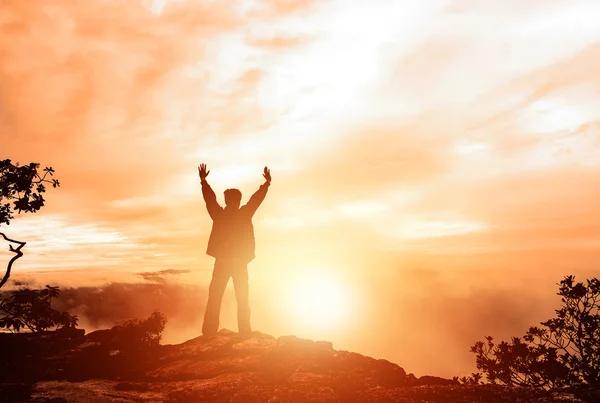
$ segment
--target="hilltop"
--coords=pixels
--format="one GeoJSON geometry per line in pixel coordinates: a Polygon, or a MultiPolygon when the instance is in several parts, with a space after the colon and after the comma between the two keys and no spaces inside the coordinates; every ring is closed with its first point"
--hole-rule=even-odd
{"type": "Polygon", "coordinates": [[[345,351],[335,350],[330,342],[301,339],[294,336],[274,337],[257,332],[246,338],[224,329],[212,338],[199,337],[177,345],[160,345],[150,348],[128,343],[118,337],[118,328],[85,334],[83,330],[67,329],[63,331],[34,334],[0,334],[3,362],[0,368],[0,401],[19,402],[127,402],[238,402],[242,403],[333,402],[355,403],[364,402],[515,402],[584,402],[566,391],[550,393],[539,390],[488,385],[462,386],[451,380],[428,376],[418,378],[391,362],[345,351]]]}

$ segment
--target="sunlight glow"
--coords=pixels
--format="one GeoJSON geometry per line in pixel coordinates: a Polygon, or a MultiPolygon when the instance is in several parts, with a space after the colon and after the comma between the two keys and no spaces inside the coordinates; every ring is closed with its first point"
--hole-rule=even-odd
{"type": "Polygon", "coordinates": [[[294,277],[287,293],[287,301],[288,308],[296,325],[304,329],[320,331],[327,330],[337,330],[347,322],[351,310],[349,306],[351,299],[350,290],[341,283],[332,273],[325,271],[310,271],[299,273],[294,277]]]}
{"type": "Polygon", "coordinates": [[[337,206],[337,210],[343,217],[351,219],[360,220],[371,220],[373,216],[387,211],[388,209],[386,205],[379,202],[373,201],[361,201],[363,202],[350,203],[337,206]]]}

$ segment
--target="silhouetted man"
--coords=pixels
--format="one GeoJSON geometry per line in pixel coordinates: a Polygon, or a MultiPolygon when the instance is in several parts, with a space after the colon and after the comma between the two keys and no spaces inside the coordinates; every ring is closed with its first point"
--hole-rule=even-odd
{"type": "Polygon", "coordinates": [[[221,303],[223,295],[230,277],[233,278],[235,292],[238,308],[238,329],[241,334],[251,334],[247,264],[255,258],[255,241],[252,217],[264,199],[271,182],[270,170],[265,166],[263,175],[266,181],[252,196],[246,205],[240,207],[242,194],[238,189],[227,189],[224,193],[226,207],[222,208],[218,203],[214,192],[206,180],[209,173],[204,163],[198,168],[202,186],[202,191],[208,212],[213,221],[213,225],[206,254],[215,257],[215,264],[209,289],[209,293],[202,330],[203,335],[213,336],[218,330],[221,303]]]}

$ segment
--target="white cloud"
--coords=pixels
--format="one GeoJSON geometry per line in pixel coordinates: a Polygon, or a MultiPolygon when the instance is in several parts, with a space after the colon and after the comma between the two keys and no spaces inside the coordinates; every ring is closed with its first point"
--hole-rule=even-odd
{"type": "Polygon", "coordinates": [[[431,238],[448,236],[466,234],[485,230],[487,227],[484,223],[469,221],[453,221],[431,220],[416,220],[410,219],[401,223],[395,229],[392,225],[384,231],[392,237],[402,239],[412,239],[431,238]]]}

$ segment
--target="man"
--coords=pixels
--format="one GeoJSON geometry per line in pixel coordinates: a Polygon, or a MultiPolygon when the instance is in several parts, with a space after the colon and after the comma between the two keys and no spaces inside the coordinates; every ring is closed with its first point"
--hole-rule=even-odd
{"type": "Polygon", "coordinates": [[[226,208],[221,207],[218,203],[214,192],[206,180],[209,173],[206,169],[206,164],[202,164],[198,168],[202,186],[202,191],[208,212],[213,221],[213,225],[208,244],[207,254],[215,258],[215,264],[209,289],[209,293],[202,330],[203,335],[212,336],[218,331],[220,308],[223,295],[230,277],[233,278],[235,292],[238,308],[238,329],[240,334],[249,335],[251,331],[247,264],[255,258],[255,241],[252,217],[264,199],[271,182],[270,170],[265,166],[263,175],[266,181],[252,196],[246,205],[240,207],[242,194],[238,189],[227,189],[224,193],[226,208]]]}

